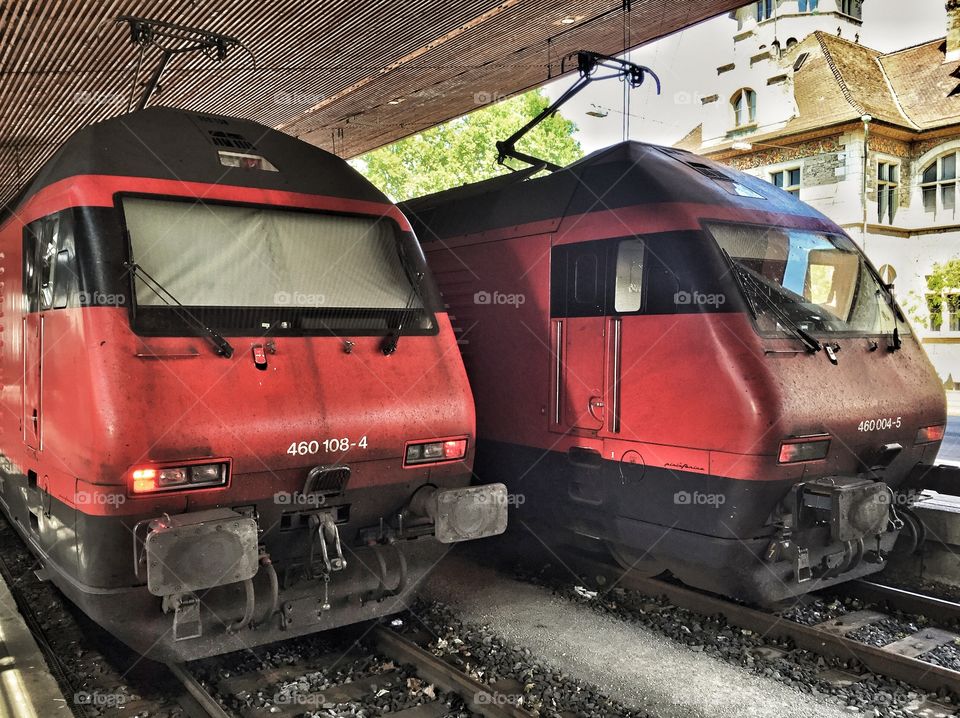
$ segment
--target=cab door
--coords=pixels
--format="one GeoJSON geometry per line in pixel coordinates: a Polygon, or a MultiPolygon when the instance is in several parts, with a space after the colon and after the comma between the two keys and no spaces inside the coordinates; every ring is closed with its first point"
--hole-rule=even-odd
{"type": "Polygon", "coordinates": [[[24,315],[22,320],[23,344],[22,422],[23,440],[28,447],[38,450],[42,449],[43,389],[44,313],[53,306],[53,275],[57,257],[57,244],[59,232],[59,218],[55,215],[32,223],[25,228],[23,242],[23,295],[24,315]]]}
{"type": "Polygon", "coordinates": [[[559,246],[552,249],[551,314],[552,347],[554,362],[553,375],[552,430],[562,432],[597,432],[604,426],[607,409],[605,396],[606,344],[607,322],[606,318],[607,252],[604,241],[559,246]]]}

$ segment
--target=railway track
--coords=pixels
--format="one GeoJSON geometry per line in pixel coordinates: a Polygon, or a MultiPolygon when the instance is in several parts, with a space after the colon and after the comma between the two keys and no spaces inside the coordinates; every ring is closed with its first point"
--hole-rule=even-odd
{"type": "MultiPolygon", "coordinates": [[[[654,598],[663,598],[673,605],[703,616],[722,616],[730,624],[753,632],[773,641],[790,641],[796,647],[827,658],[854,659],[867,671],[903,682],[931,693],[948,693],[960,697],[960,672],[923,659],[942,646],[956,646],[960,656],[960,604],[867,581],[856,581],[826,590],[825,595],[855,598],[870,608],[848,611],[813,624],[792,620],[778,613],[747,606],[725,598],[659,579],[642,577],[598,562],[587,561],[580,563],[598,584],[623,588],[654,598]],[[923,627],[884,645],[873,645],[852,637],[863,629],[901,620],[903,614],[931,619],[941,625],[923,627]]],[[[930,715],[942,715],[934,710],[946,709],[953,716],[955,707],[926,706],[933,711],[930,715]]]]}
{"type": "Polygon", "coordinates": [[[170,669],[209,718],[259,718],[263,716],[290,718],[304,714],[328,716],[373,716],[387,713],[394,718],[439,718],[443,716],[483,716],[487,718],[530,718],[533,714],[519,706],[522,701],[519,685],[487,686],[383,624],[376,624],[363,634],[363,648],[356,640],[340,651],[332,651],[318,657],[281,666],[255,667],[251,670],[227,668],[233,660],[230,656],[205,659],[193,665],[171,665],[170,669]],[[380,705],[370,705],[371,696],[380,705]]]}

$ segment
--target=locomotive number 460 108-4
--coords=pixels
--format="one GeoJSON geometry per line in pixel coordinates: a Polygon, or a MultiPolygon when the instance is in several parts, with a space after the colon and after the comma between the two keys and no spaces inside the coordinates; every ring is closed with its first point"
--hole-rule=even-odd
{"type": "Polygon", "coordinates": [[[327,453],[337,452],[342,453],[354,448],[366,449],[368,445],[367,435],[362,435],[358,441],[351,441],[349,437],[335,438],[331,438],[323,440],[314,440],[295,442],[291,443],[286,452],[291,455],[298,456],[311,455],[319,453],[321,449],[327,453]]]}

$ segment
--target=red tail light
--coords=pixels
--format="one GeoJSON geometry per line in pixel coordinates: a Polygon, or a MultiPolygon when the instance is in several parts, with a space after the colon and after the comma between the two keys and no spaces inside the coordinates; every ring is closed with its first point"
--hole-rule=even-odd
{"type": "Polygon", "coordinates": [[[466,452],[467,439],[459,439],[457,440],[449,440],[444,442],[444,457],[447,459],[462,459],[466,452]]]}
{"type": "Polygon", "coordinates": [[[830,444],[830,437],[819,435],[814,437],[805,437],[787,440],[781,443],[779,452],[778,461],[782,464],[821,460],[827,456],[830,444]]]}
{"type": "Polygon", "coordinates": [[[945,425],[931,425],[919,429],[917,433],[915,443],[920,444],[930,443],[942,441],[945,435],[945,425]]]}

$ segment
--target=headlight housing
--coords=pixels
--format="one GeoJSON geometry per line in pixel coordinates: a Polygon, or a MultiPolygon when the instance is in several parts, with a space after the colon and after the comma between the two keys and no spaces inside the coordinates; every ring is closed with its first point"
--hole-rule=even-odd
{"type": "Polygon", "coordinates": [[[181,462],[173,464],[135,466],[130,472],[130,492],[135,496],[149,495],[165,492],[186,490],[219,488],[227,486],[229,481],[231,464],[229,459],[206,459],[193,462],[181,462]]]}
{"type": "Polygon", "coordinates": [[[461,460],[466,456],[467,442],[466,437],[457,437],[455,438],[408,442],[405,446],[403,466],[409,467],[427,464],[434,464],[461,460]]]}
{"type": "Polygon", "coordinates": [[[800,437],[784,440],[779,447],[778,463],[787,464],[821,460],[828,456],[831,438],[827,435],[813,435],[815,436],[800,437]]]}
{"type": "Polygon", "coordinates": [[[922,427],[917,432],[915,443],[920,444],[932,443],[942,441],[945,435],[945,425],[933,425],[922,427]]]}

